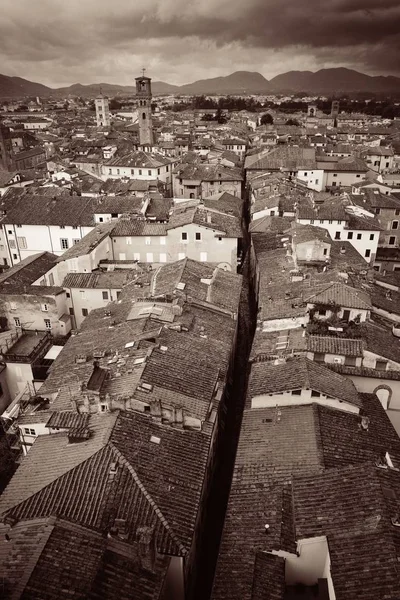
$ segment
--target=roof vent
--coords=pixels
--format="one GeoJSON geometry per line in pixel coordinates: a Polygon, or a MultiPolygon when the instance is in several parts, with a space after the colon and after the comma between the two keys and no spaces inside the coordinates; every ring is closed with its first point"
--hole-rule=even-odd
{"type": "Polygon", "coordinates": [[[367,416],[362,416],[361,419],[361,423],[360,425],[362,429],[367,431],[369,428],[370,418],[367,416]]]}
{"type": "Polygon", "coordinates": [[[396,513],[394,517],[391,518],[392,525],[397,526],[395,527],[400,527],[400,518],[398,513],[396,513]]]}

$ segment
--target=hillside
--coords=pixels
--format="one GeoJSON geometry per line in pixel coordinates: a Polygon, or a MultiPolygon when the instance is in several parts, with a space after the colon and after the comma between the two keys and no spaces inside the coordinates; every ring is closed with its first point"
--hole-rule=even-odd
{"type": "Polygon", "coordinates": [[[48,87],[41,84],[29,81],[19,77],[10,77],[0,74],[0,97],[4,98],[9,97],[11,98],[25,96],[47,96],[52,90],[48,87]]]}
{"type": "MultiPolygon", "coordinates": [[[[212,94],[245,94],[291,92],[305,92],[311,94],[323,94],[360,92],[381,93],[400,93],[400,78],[390,76],[386,77],[382,76],[373,77],[356,71],[344,68],[323,69],[316,72],[306,71],[291,71],[277,76],[269,81],[258,72],[238,71],[226,76],[200,80],[179,87],[162,81],[152,81],[153,94],[185,94],[189,95],[212,94]]],[[[123,95],[134,95],[135,91],[134,79],[131,86],[125,86],[105,83],[84,85],[78,83],[71,86],[53,89],[41,84],[33,82],[17,77],[10,77],[0,74],[0,98],[13,98],[27,96],[47,96],[64,97],[70,95],[74,95],[86,97],[95,97],[99,92],[101,88],[104,93],[110,96],[123,95]]]]}
{"type": "Polygon", "coordinates": [[[323,93],[356,92],[358,91],[375,93],[400,91],[400,79],[395,77],[384,77],[382,76],[374,77],[360,73],[356,71],[344,68],[334,68],[330,69],[323,69],[316,72],[304,71],[293,71],[282,74],[270,80],[271,89],[275,91],[304,91],[312,93],[323,93]]]}
{"type": "Polygon", "coordinates": [[[269,83],[261,74],[256,72],[239,71],[227,76],[201,80],[185,85],[179,87],[179,93],[184,94],[210,94],[214,93],[225,94],[240,94],[261,92],[261,93],[269,91],[269,83]]]}

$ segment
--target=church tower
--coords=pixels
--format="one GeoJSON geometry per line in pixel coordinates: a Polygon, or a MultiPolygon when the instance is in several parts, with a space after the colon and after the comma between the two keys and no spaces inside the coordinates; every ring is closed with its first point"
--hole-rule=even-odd
{"type": "Polygon", "coordinates": [[[144,75],[144,68],[143,71],[143,75],[136,78],[136,96],[138,100],[138,110],[139,132],[139,140],[141,146],[154,146],[154,141],[152,123],[152,117],[151,104],[152,100],[151,83],[151,79],[144,75]]]}
{"type": "Polygon", "coordinates": [[[108,98],[103,96],[101,92],[98,97],[97,96],[95,100],[96,118],[97,127],[110,127],[109,104],[108,98]]]}

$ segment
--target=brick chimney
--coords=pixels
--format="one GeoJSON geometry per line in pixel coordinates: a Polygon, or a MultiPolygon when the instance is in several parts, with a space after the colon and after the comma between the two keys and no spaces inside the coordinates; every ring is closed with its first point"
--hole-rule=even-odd
{"type": "Polygon", "coordinates": [[[140,567],[145,570],[149,571],[153,571],[154,569],[156,554],[154,527],[143,526],[137,529],[137,533],[138,555],[140,567]]]}

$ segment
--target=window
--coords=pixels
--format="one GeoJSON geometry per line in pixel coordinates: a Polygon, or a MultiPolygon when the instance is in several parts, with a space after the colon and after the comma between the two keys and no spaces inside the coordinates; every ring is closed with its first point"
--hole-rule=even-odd
{"type": "Polygon", "coordinates": [[[81,299],[85,299],[85,292],[84,290],[80,290],[80,295],[81,299]]]}
{"type": "Polygon", "coordinates": [[[326,309],[320,309],[318,312],[319,315],[322,316],[326,316],[326,309]]]}
{"type": "Polygon", "coordinates": [[[324,222],[323,218],[321,221],[320,219],[320,224],[323,224],[324,222]]]}
{"type": "Polygon", "coordinates": [[[368,258],[369,258],[371,254],[371,250],[370,249],[366,249],[365,253],[365,257],[368,258]]]}
{"type": "Polygon", "coordinates": [[[341,239],[341,235],[340,231],[336,231],[338,232],[335,232],[335,238],[336,240],[340,240],[341,239]]]}
{"type": "Polygon", "coordinates": [[[66,292],[66,297],[69,298],[71,297],[71,294],[68,292],[66,292]]]}
{"type": "Polygon", "coordinates": [[[400,215],[400,209],[396,209],[395,211],[395,215],[397,216],[400,215]]]}
{"type": "Polygon", "coordinates": [[[298,390],[293,390],[291,391],[291,395],[295,395],[300,396],[302,392],[302,390],[300,389],[296,389],[298,390]]]}
{"type": "Polygon", "coordinates": [[[140,259],[140,253],[136,252],[135,251],[133,257],[134,261],[138,261],[139,263],[140,259]]]}
{"type": "Polygon", "coordinates": [[[15,327],[21,327],[21,325],[20,318],[16,317],[14,317],[14,321],[15,327]]]}
{"type": "Polygon", "coordinates": [[[311,392],[311,397],[317,397],[315,398],[319,397],[318,398],[322,395],[318,392],[313,390],[311,392]]]}
{"type": "Polygon", "coordinates": [[[21,224],[17,224],[16,226],[17,228],[21,228],[23,226],[21,224]]]}
{"type": "Polygon", "coordinates": [[[103,301],[104,300],[108,300],[109,298],[108,293],[107,291],[103,291],[102,294],[103,301]]]}
{"type": "Polygon", "coordinates": [[[86,317],[88,314],[88,309],[86,308],[82,308],[82,316],[86,317]]]}
{"type": "Polygon", "coordinates": [[[16,248],[16,244],[15,240],[10,239],[9,242],[9,246],[11,249],[15,249],[16,248]]]}
{"type": "Polygon", "coordinates": [[[363,234],[359,233],[357,235],[357,240],[361,240],[362,239],[362,235],[363,234]]]}
{"type": "Polygon", "coordinates": [[[75,245],[79,243],[80,241],[80,239],[73,239],[72,241],[73,245],[75,245]]]}
{"type": "Polygon", "coordinates": [[[337,177],[337,174],[333,174],[333,177],[337,177]]]}
{"type": "Polygon", "coordinates": [[[101,224],[104,220],[103,217],[99,217],[99,221],[101,224]]]}
{"type": "Polygon", "coordinates": [[[30,428],[24,428],[24,433],[27,435],[34,435],[32,436],[36,435],[35,430],[30,428]]]}
{"type": "Polygon", "coordinates": [[[134,175],[134,169],[131,169],[131,175],[134,175]]]}
{"type": "Polygon", "coordinates": [[[398,229],[398,225],[399,223],[398,221],[394,221],[393,220],[391,229],[395,229],[394,230],[398,229]]]}
{"type": "Polygon", "coordinates": [[[48,305],[46,304],[42,304],[41,307],[41,311],[46,312],[48,312],[48,305]]]}
{"type": "Polygon", "coordinates": [[[121,174],[120,173],[120,169],[118,167],[117,171],[117,175],[121,174]]]}
{"type": "Polygon", "coordinates": [[[356,357],[352,357],[346,356],[345,359],[345,363],[344,361],[345,366],[356,366],[356,357]]]}
{"type": "Polygon", "coordinates": [[[166,238],[165,236],[161,236],[160,239],[160,245],[166,245],[166,238]]]}
{"type": "Polygon", "coordinates": [[[69,246],[68,239],[64,238],[61,238],[60,241],[60,245],[62,249],[68,249],[69,246]]]}
{"type": "Polygon", "coordinates": [[[369,237],[370,241],[372,241],[374,240],[374,234],[370,234],[370,239],[369,237]]]}
{"type": "Polygon", "coordinates": [[[348,232],[347,237],[348,241],[349,240],[353,239],[353,232],[348,232]]]}
{"type": "Polygon", "coordinates": [[[112,174],[112,170],[113,169],[109,168],[109,174],[112,174]]]}
{"type": "Polygon", "coordinates": [[[26,249],[27,247],[26,238],[24,237],[17,237],[17,243],[19,248],[22,249],[26,249]]]}
{"type": "Polygon", "coordinates": [[[63,225],[58,228],[62,229],[65,229],[65,226],[63,225]]]}
{"type": "Polygon", "coordinates": [[[325,362],[325,353],[315,352],[314,355],[314,361],[317,362],[325,362]]]}
{"type": "Polygon", "coordinates": [[[74,316],[74,310],[71,306],[69,309],[69,314],[72,316],[74,316]]]}
{"type": "Polygon", "coordinates": [[[78,226],[73,226],[72,229],[78,229],[78,226]]]}
{"type": "Polygon", "coordinates": [[[143,170],[139,169],[139,175],[142,175],[142,171],[143,170]]]}
{"type": "Polygon", "coordinates": [[[304,172],[304,176],[307,176],[309,174],[306,172],[304,172]]]}
{"type": "Polygon", "coordinates": [[[385,360],[381,360],[377,359],[375,364],[375,368],[376,370],[380,370],[385,371],[387,366],[387,361],[385,360]]]}
{"type": "Polygon", "coordinates": [[[18,255],[17,254],[13,254],[13,259],[16,260],[18,259],[18,255]]]}
{"type": "Polygon", "coordinates": [[[153,258],[153,253],[147,253],[146,256],[146,262],[148,263],[152,263],[154,259],[153,258]]]}
{"type": "Polygon", "coordinates": [[[200,261],[203,262],[207,262],[207,252],[200,252],[200,261]]]}
{"type": "Polygon", "coordinates": [[[54,277],[53,273],[50,273],[49,276],[49,284],[50,286],[54,286],[54,277]]]}
{"type": "Polygon", "coordinates": [[[146,237],[145,240],[145,244],[147,245],[151,245],[151,237],[146,237]]]}
{"type": "Polygon", "coordinates": [[[167,255],[164,253],[160,253],[160,257],[159,261],[162,263],[166,263],[167,261],[167,255]]]}
{"type": "Polygon", "coordinates": [[[188,236],[187,232],[182,232],[181,235],[181,239],[182,241],[186,241],[188,240],[188,236]]]}
{"type": "Polygon", "coordinates": [[[160,168],[157,169],[157,174],[160,175],[160,168]]]}
{"type": "Polygon", "coordinates": [[[315,179],[315,184],[318,185],[319,183],[319,179],[315,179]]]}
{"type": "Polygon", "coordinates": [[[8,230],[8,234],[11,235],[13,235],[13,231],[12,230],[8,230]]]}
{"type": "Polygon", "coordinates": [[[130,237],[126,237],[126,243],[127,245],[131,245],[132,243],[132,238],[130,237]]]}
{"type": "Polygon", "coordinates": [[[51,329],[52,325],[51,327],[51,320],[49,319],[44,319],[45,328],[47,329],[51,329]]]}
{"type": "Polygon", "coordinates": [[[324,256],[326,256],[328,251],[327,248],[324,248],[323,253],[324,256]]]}
{"type": "Polygon", "coordinates": [[[338,220],[337,223],[339,225],[343,222],[340,220],[338,220]]]}
{"type": "Polygon", "coordinates": [[[196,241],[201,241],[201,232],[197,232],[196,231],[195,236],[196,241]]]}
{"type": "Polygon", "coordinates": [[[310,222],[310,224],[314,224],[314,219],[311,219],[310,222]]]}
{"type": "Polygon", "coordinates": [[[394,236],[390,236],[389,239],[389,245],[395,245],[396,241],[396,237],[394,236]]]}
{"type": "Polygon", "coordinates": [[[152,174],[152,170],[149,169],[148,172],[148,176],[151,176],[152,174]]]}
{"type": "Polygon", "coordinates": [[[379,215],[380,213],[380,208],[376,208],[375,210],[375,214],[379,215]]]}

